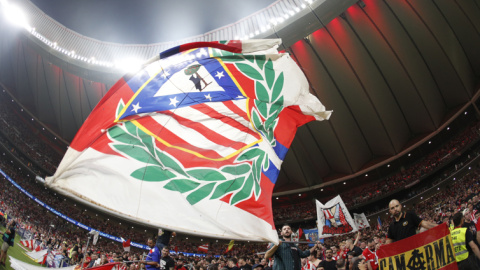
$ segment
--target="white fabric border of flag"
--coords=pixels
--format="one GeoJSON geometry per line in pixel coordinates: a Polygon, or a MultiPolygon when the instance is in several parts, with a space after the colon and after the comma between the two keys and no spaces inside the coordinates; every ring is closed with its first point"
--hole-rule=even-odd
{"type": "Polygon", "coordinates": [[[358,231],[358,229],[348,210],[340,196],[341,195],[337,195],[337,196],[329,201],[325,204],[323,204],[317,200],[316,201],[317,218],[318,236],[319,239],[335,236],[338,236],[343,234],[352,233],[358,231]],[[326,223],[326,218],[323,211],[325,209],[329,209],[333,207],[338,204],[339,204],[344,214],[345,218],[348,223],[353,229],[352,231],[346,233],[338,234],[323,234],[323,227],[326,223]]]}
{"type": "Polygon", "coordinates": [[[355,213],[354,214],[354,220],[356,225],[359,230],[362,229],[369,227],[370,227],[370,225],[367,218],[366,217],[364,213],[359,214],[355,213]],[[358,222],[361,221],[362,223],[358,222]],[[363,222],[363,226],[362,224],[363,222]]]}
{"type": "MultiPolygon", "coordinates": [[[[10,265],[13,269],[18,270],[45,270],[46,268],[42,266],[37,266],[23,262],[14,258],[11,256],[9,256],[10,260],[10,265]]],[[[76,267],[74,266],[76,265],[62,268],[58,268],[58,269],[67,270],[72,270],[76,267]]]]}
{"type": "MultiPolygon", "coordinates": [[[[65,171],[63,177],[69,181],[58,182],[49,186],[63,195],[81,202],[91,207],[131,222],[147,224],[156,227],[199,236],[208,235],[213,238],[241,240],[264,241],[278,243],[278,235],[276,229],[266,222],[245,211],[217,200],[203,200],[192,207],[185,199],[176,201],[178,208],[165,209],[161,211],[154,211],[149,207],[138,207],[152,205],[168,205],[171,198],[168,194],[175,196],[177,192],[164,190],[163,196],[158,196],[156,190],[162,187],[153,183],[141,181],[132,181],[127,177],[122,176],[131,174],[129,170],[136,161],[113,156],[105,159],[105,155],[93,149],[87,149],[82,153],[69,148],[73,155],[68,155],[74,160],[70,164],[71,168],[65,171]],[[113,190],[111,186],[117,186],[123,191],[127,190],[131,194],[143,194],[135,201],[120,199],[112,201],[110,205],[101,205],[94,203],[104,197],[115,198],[120,190],[113,190]],[[95,178],[85,177],[85,167],[75,165],[95,160],[90,166],[104,181],[99,181],[95,178]],[[90,189],[92,198],[86,201],[77,195],[90,189]],[[183,221],[192,217],[197,221],[194,230],[183,221]],[[230,226],[221,226],[215,225],[216,222],[223,224],[230,224],[230,226]],[[116,164],[116,170],[111,169],[110,163],[116,164]],[[241,225],[240,220],[244,224],[248,224],[252,226],[241,225]],[[113,209],[122,209],[123,213],[113,209]],[[92,191],[91,186],[97,187],[92,191]],[[185,209],[180,213],[178,209],[185,209]],[[143,219],[148,216],[150,220],[143,219]]],[[[142,167],[139,162],[137,167],[142,167]]]]}
{"type": "Polygon", "coordinates": [[[45,250],[36,251],[26,252],[25,254],[33,260],[38,263],[42,263],[48,251],[47,249],[43,249],[45,250]]]}

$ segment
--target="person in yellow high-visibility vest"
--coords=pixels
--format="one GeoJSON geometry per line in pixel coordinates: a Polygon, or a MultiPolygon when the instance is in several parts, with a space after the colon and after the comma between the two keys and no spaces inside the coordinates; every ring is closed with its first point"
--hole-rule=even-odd
{"type": "Polygon", "coordinates": [[[479,269],[474,256],[480,257],[480,251],[478,247],[473,240],[475,238],[470,231],[466,228],[462,228],[464,221],[464,217],[462,212],[459,212],[454,215],[453,220],[454,228],[451,232],[452,240],[457,263],[459,270],[475,269],[479,269]]]}

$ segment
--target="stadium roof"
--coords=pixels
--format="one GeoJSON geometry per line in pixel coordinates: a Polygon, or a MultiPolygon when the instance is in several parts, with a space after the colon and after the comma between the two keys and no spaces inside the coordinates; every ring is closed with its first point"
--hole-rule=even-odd
{"type": "Polygon", "coordinates": [[[175,41],[137,45],[106,42],[84,36],[58,23],[28,0],[13,1],[23,8],[29,18],[30,28],[15,28],[2,20],[0,24],[0,82],[41,121],[48,125],[66,140],[71,140],[96,103],[123,74],[117,62],[124,56],[146,59],[169,47],[185,42],[219,40],[239,38],[283,38],[283,49],[290,53],[304,71],[310,83],[312,92],[334,113],[329,121],[311,123],[300,129],[286,158],[275,188],[277,195],[309,190],[364,174],[386,165],[427,141],[477,100],[480,71],[480,7],[479,1],[419,1],[403,0],[393,1],[371,0],[356,1],[346,0],[281,0],[235,23],[198,35],[175,41]]]}

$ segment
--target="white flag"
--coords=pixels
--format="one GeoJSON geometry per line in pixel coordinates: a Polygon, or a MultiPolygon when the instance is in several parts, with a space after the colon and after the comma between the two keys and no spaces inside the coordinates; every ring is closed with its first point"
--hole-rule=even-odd
{"type": "Polygon", "coordinates": [[[88,233],[92,235],[93,235],[93,245],[96,245],[97,242],[99,237],[99,232],[94,230],[92,230],[88,233]]]}
{"type": "Polygon", "coordinates": [[[362,229],[369,227],[370,227],[369,223],[364,213],[359,214],[355,213],[354,214],[354,220],[356,225],[359,230],[362,229]]]}
{"type": "Polygon", "coordinates": [[[325,238],[354,232],[358,231],[358,229],[341,198],[339,194],[338,196],[329,201],[325,205],[316,200],[317,214],[317,218],[318,232],[319,238],[325,238]]]}

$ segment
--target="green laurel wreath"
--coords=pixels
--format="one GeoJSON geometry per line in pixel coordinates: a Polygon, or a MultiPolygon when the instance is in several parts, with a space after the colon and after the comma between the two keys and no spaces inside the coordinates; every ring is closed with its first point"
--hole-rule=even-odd
{"type": "MultiPolygon", "coordinates": [[[[112,142],[109,144],[112,149],[124,156],[141,162],[146,165],[132,172],[130,176],[139,180],[153,182],[165,182],[163,188],[184,194],[188,202],[193,205],[206,198],[211,200],[218,199],[232,193],[229,203],[233,205],[250,198],[254,194],[257,200],[261,193],[260,182],[262,169],[267,170],[269,166],[269,156],[257,146],[246,149],[237,156],[235,160],[236,165],[227,165],[218,169],[206,168],[208,167],[186,169],[177,159],[158,148],[155,143],[155,138],[146,133],[131,122],[127,121],[118,124],[107,131],[108,136],[112,142]]],[[[256,95],[255,106],[251,111],[252,122],[254,126],[271,145],[275,147],[274,129],[278,121],[277,117],[283,107],[283,98],[281,94],[283,86],[283,72],[276,76],[272,60],[266,60],[265,56],[237,55],[226,52],[220,51],[223,62],[235,62],[236,67],[247,76],[255,80],[255,91],[256,95]]],[[[116,117],[121,112],[125,105],[121,100],[117,107],[116,117]]]]}

